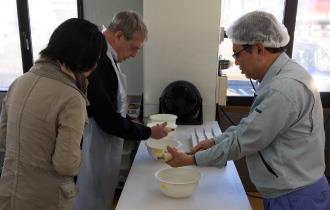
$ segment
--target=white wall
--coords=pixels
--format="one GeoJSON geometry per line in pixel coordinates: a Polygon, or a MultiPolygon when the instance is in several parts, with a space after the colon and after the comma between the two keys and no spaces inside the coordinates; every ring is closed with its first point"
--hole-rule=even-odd
{"type": "Polygon", "coordinates": [[[144,86],[144,100],[145,116],[158,112],[159,100],[160,95],[163,89],[170,83],[177,80],[184,80],[189,81],[195,85],[199,90],[203,99],[203,110],[204,120],[215,120],[215,98],[218,42],[220,11],[220,0],[210,0],[206,1],[194,0],[144,0],[143,5],[144,19],[149,31],[149,39],[144,48],[144,70],[143,74],[144,86]]]}
{"type": "MultiPolygon", "coordinates": [[[[83,0],[84,14],[84,18],[100,26],[103,24],[106,26],[108,26],[113,16],[118,12],[124,10],[133,10],[137,12],[142,16],[143,14],[143,0],[83,0]]],[[[143,52],[141,51],[136,57],[125,62],[120,65],[123,71],[127,76],[128,90],[128,94],[141,94],[143,91],[143,63],[142,58],[143,52]]]]}

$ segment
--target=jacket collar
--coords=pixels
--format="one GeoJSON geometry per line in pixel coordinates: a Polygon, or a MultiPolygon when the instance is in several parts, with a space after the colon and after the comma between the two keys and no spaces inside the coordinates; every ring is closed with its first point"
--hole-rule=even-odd
{"type": "Polygon", "coordinates": [[[109,42],[107,42],[108,49],[107,52],[107,56],[112,58],[116,64],[117,62],[118,64],[118,55],[114,48],[113,48],[109,42]]]}
{"type": "Polygon", "coordinates": [[[30,69],[30,72],[38,75],[41,76],[56,80],[75,89],[82,95],[85,100],[87,105],[89,105],[89,102],[86,96],[77,86],[75,80],[68,75],[61,71],[61,67],[59,63],[55,61],[45,58],[41,58],[36,61],[34,66],[30,69]]]}
{"type": "Polygon", "coordinates": [[[290,61],[290,59],[287,54],[283,52],[274,62],[270,67],[269,69],[266,73],[261,81],[259,87],[258,85],[258,90],[262,89],[263,86],[270,83],[273,79],[273,78],[279,74],[283,67],[284,66],[290,61]]]}

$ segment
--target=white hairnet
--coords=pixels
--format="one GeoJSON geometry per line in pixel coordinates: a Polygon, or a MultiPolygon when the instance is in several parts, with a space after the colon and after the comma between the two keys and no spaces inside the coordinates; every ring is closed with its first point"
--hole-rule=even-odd
{"type": "Polygon", "coordinates": [[[260,11],[256,11],[245,14],[234,22],[226,31],[227,36],[231,39],[234,44],[238,44],[242,45],[247,44],[252,45],[257,42],[261,42],[265,47],[278,48],[283,47],[287,45],[290,39],[287,30],[284,25],[276,20],[275,16],[269,13],[260,11]]]}

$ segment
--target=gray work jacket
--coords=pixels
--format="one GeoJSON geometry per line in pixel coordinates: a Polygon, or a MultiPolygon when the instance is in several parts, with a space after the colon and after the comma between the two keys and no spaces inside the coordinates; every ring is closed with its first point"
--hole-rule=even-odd
{"type": "Polygon", "coordinates": [[[242,119],[239,125],[230,127],[220,136],[216,137],[216,145],[207,150],[196,153],[195,157],[198,165],[212,165],[220,167],[224,166],[227,160],[236,160],[245,156],[249,172],[250,178],[257,188],[266,198],[275,197],[294,191],[315,182],[323,176],[325,168],[324,156],[325,138],[323,123],[323,112],[319,93],[316,88],[312,78],[303,68],[292,60],[283,52],[272,65],[265,75],[257,89],[255,98],[248,116],[242,119]]]}

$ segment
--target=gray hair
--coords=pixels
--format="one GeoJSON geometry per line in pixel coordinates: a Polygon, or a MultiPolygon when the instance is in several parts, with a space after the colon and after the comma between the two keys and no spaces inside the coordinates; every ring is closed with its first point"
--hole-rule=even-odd
{"type": "Polygon", "coordinates": [[[126,39],[130,40],[132,39],[135,32],[139,32],[146,41],[148,34],[147,28],[140,16],[135,12],[133,11],[123,11],[118,13],[113,17],[113,18],[109,26],[108,27],[109,30],[113,32],[121,31],[123,32],[126,39]]]}

